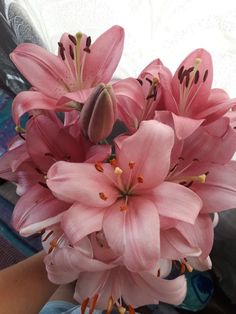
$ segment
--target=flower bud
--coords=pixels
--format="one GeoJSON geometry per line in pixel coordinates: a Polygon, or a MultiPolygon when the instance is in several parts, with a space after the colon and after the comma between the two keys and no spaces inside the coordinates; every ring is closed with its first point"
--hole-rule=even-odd
{"type": "Polygon", "coordinates": [[[89,139],[92,143],[97,143],[102,140],[109,136],[112,130],[114,124],[116,120],[116,101],[112,86],[101,84],[99,84],[93,91],[85,103],[82,109],[80,117],[80,125],[83,132],[89,139]]]}

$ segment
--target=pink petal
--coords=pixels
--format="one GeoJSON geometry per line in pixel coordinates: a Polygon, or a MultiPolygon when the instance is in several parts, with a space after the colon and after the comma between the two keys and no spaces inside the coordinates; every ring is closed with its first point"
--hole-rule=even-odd
{"type": "Polygon", "coordinates": [[[159,252],[159,248],[158,244],[159,240],[159,220],[157,211],[153,203],[148,200],[137,197],[132,197],[129,202],[127,211],[121,211],[120,208],[122,201],[115,204],[106,210],[103,223],[103,229],[109,246],[118,254],[124,254],[124,262],[128,269],[133,271],[140,270],[149,269],[153,267],[157,261],[159,252]]]}
{"type": "Polygon", "coordinates": [[[135,187],[135,191],[153,188],[163,181],[169,170],[171,150],[174,143],[174,134],[171,128],[163,124],[153,120],[148,121],[143,121],[140,126],[137,132],[131,136],[127,137],[122,143],[121,148],[117,154],[118,166],[124,171],[122,175],[126,184],[128,183],[130,172],[129,163],[130,161],[135,162],[134,169],[132,170],[133,184],[136,184],[137,177],[141,175],[144,178],[143,183],[135,187]],[[158,171],[156,171],[154,177],[153,173],[158,166],[158,171]]]}
{"type": "Polygon", "coordinates": [[[110,145],[93,145],[87,150],[85,160],[87,163],[91,163],[102,162],[104,161],[111,155],[112,151],[111,151],[112,149],[110,145]]]}
{"type": "Polygon", "coordinates": [[[19,45],[10,55],[11,59],[18,69],[31,84],[35,88],[43,93],[48,96],[57,99],[62,95],[70,90],[72,82],[70,78],[69,72],[63,61],[58,57],[54,55],[37,45],[29,43],[24,43],[19,45]]]}
{"type": "Polygon", "coordinates": [[[113,85],[113,89],[114,89],[117,101],[118,118],[122,120],[131,132],[136,131],[139,125],[142,120],[142,114],[144,113],[146,102],[143,91],[139,83],[136,79],[132,78],[128,78],[123,80],[120,80],[113,85]]]}
{"type": "Polygon", "coordinates": [[[221,211],[232,208],[235,208],[236,196],[236,172],[232,169],[230,165],[212,165],[209,169],[209,174],[207,177],[205,184],[196,184],[193,188],[196,193],[200,196],[203,202],[204,206],[202,212],[216,212],[221,211]]]}
{"type": "Polygon", "coordinates": [[[226,117],[224,117],[204,127],[200,127],[189,137],[185,140],[182,155],[186,160],[190,160],[197,159],[201,161],[209,161],[217,163],[223,164],[227,162],[231,159],[234,154],[236,147],[236,134],[234,130],[232,130],[229,124],[229,119],[226,117]],[[211,153],[214,151],[214,154],[211,153]]]}
{"type": "Polygon", "coordinates": [[[214,237],[212,220],[211,219],[208,215],[200,214],[193,225],[183,222],[179,222],[176,227],[192,246],[200,248],[202,252],[201,257],[203,259],[207,258],[208,254],[209,255],[213,245],[213,239],[214,237]]]}
{"type": "Polygon", "coordinates": [[[62,162],[62,161],[54,164],[49,170],[47,177],[47,184],[52,191],[61,199],[69,200],[93,207],[108,207],[116,201],[119,192],[113,187],[112,181],[110,181],[109,176],[114,176],[112,167],[108,164],[104,164],[104,173],[97,171],[94,165],[85,163],[76,163],[62,162]],[[100,193],[103,193],[108,198],[105,200],[100,197],[100,193]]]}
{"type": "Polygon", "coordinates": [[[88,235],[93,232],[98,231],[102,229],[102,224],[104,213],[104,209],[100,208],[92,208],[75,202],[63,216],[62,222],[61,224],[62,228],[72,244],[76,243],[84,237],[88,235]]]}
{"type": "Polygon", "coordinates": [[[184,139],[191,135],[203,122],[204,121],[203,119],[199,120],[193,119],[186,117],[178,116],[173,113],[172,114],[173,120],[174,122],[175,132],[178,139],[184,139]]]}
{"type": "Polygon", "coordinates": [[[37,184],[36,184],[19,199],[15,207],[12,218],[12,222],[15,229],[18,230],[35,223],[43,221],[51,217],[57,216],[59,214],[68,209],[69,206],[70,205],[56,199],[55,198],[50,191],[50,190],[37,184]]]}
{"type": "Polygon", "coordinates": [[[12,106],[12,113],[13,119],[16,124],[16,125],[20,125],[20,117],[25,113],[31,111],[29,110],[37,109],[56,110],[56,103],[55,99],[51,98],[48,97],[38,92],[34,91],[25,91],[20,93],[14,98],[12,106]]]}
{"type": "Polygon", "coordinates": [[[131,304],[135,307],[142,306],[148,304],[158,304],[159,301],[166,302],[172,304],[180,304],[183,300],[186,294],[186,281],[183,275],[176,279],[170,280],[166,280],[152,275],[147,272],[140,273],[130,273],[126,272],[123,276],[124,281],[122,287],[122,296],[126,304],[131,304]]]}
{"type": "Polygon", "coordinates": [[[207,271],[211,269],[212,267],[212,263],[210,258],[208,255],[208,257],[204,259],[200,257],[189,257],[188,256],[187,261],[195,270],[202,271],[207,271]]]}
{"type": "Polygon", "coordinates": [[[114,267],[112,264],[106,264],[99,261],[94,260],[86,255],[78,248],[72,248],[67,246],[62,248],[56,249],[50,254],[46,256],[45,261],[46,267],[48,274],[49,279],[53,282],[57,284],[65,284],[73,281],[78,279],[80,271],[85,275],[88,270],[95,281],[86,282],[88,284],[84,286],[84,290],[91,283],[94,287],[96,279],[96,275],[100,272],[103,273],[104,270],[114,267]]]}
{"type": "Polygon", "coordinates": [[[87,100],[92,91],[92,88],[89,88],[85,89],[79,90],[72,92],[68,92],[61,96],[57,102],[57,107],[60,108],[74,109],[74,108],[77,109],[87,100]]]}
{"type": "Polygon", "coordinates": [[[83,87],[86,88],[93,86],[101,82],[105,83],[109,82],[117,66],[121,56],[123,48],[124,38],[124,31],[121,27],[117,26],[113,26],[104,33],[94,42],[90,48],[91,52],[87,54],[84,65],[82,77],[83,77],[83,87]]]}
{"type": "Polygon", "coordinates": [[[156,188],[153,192],[153,199],[160,215],[183,221],[190,223],[194,223],[200,211],[202,206],[202,202],[198,195],[189,189],[179,184],[174,183],[170,182],[164,182],[156,188]]]}
{"type": "Polygon", "coordinates": [[[30,119],[27,125],[26,139],[27,149],[31,157],[34,162],[42,171],[46,172],[53,163],[58,160],[83,161],[83,155],[78,148],[78,143],[63,127],[59,127],[56,122],[55,122],[46,115],[39,115],[30,119]]]}
{"type": "Polygon", "coordinates": [[[172,228],[173,229],[166,230],[162,230],[161,233],[161,257],[164,259],[177,260],[181,258],[183,258],[187,256],[197,256],[201,255],[201,250],[197,247],[192,246],[181,233],[177,230],[172,228]]]}

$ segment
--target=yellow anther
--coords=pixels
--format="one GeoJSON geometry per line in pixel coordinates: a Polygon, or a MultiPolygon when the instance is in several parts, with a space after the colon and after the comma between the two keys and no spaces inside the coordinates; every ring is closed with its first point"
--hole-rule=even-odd
{"type": "Polygon", "coordinates": [[[119,314],[125,314],[126,312],[126,308],[125,308],[121,306],[117,308],[119,309],[118,310],[119,314]]]}
{"type": "Polygon", "coordinates": [[[19,133],[24,133],[26,130],[19,125],[18,124],[15,128],[16,132],[19,133]]]}
{"type": "Polygon", "coordinates": [[[206,174],[203,174],[198,177],[199,179],[200,184],[201,183],[205,183],[206,179],[206,174]]]}
{"type": "Polygon", "coordinates": [[[115,175],[120,176],[123,172],[123,170],[121,168],[117,167],[115,167],[114,172],[115,175]]]}
{"type": "Polygon", "coordinates": [[[108,300],[106,312],[106,314],[110,314],[112,310],[114,302],[113,303],[113,298],[110,296],[108,300]]]}

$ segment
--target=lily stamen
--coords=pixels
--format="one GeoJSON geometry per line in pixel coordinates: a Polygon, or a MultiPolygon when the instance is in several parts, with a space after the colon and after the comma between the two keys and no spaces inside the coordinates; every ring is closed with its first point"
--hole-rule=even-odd
{"type": "Polygon", "coordinates": [[[89,298],[87,298],[82,302],[81,307],[81,314],[85,314],[86,309],[89,302],[89,298]]]}
{"type": "Polygon", "coordinates": [[[112,310],[114,302],[112,297],[110,296],[108,300],[106,312],[106,314],[110,314],[112,310]]]}
{"type": "Polygon", "coordinates": [[[92,314],[95,308],[97,301],[97,300],[99,296],[97,293],[96,295],[94,295],[91,306],[90,307],[89,314],[92,314]]]}

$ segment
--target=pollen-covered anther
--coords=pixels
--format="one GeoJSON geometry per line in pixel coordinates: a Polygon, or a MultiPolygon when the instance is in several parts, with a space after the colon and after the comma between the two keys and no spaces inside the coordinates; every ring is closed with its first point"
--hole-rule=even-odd
{"type": "Polygon", "coordinates": [[[132,169],[134,168],[135,164],[135,162],[134,161],[130,161],[129,164],[129,168],[132,169]]]}
{"type": "Polygon", "coordinates": [[[104,172],[104,169],[101,163],[96,163],[95,166],[96,170],[100,172],[104,172]]]}
{"type": "Polygon", "coordinates": [[[126,312],[126,308],[122,306],[118,307],[118,310],[119,314],[125,314],[126,312]]]}
{"type": "Polygon", "coordinates": [[[143,183],[144,181],[144,179],[142,175],[138,176],[137,179],[138,183],[143,183]]]}
{"type": "Polygon", "coordinates": [[[110,159],[109,162],[113,167],[117,167],[117,161],[114,157],[113,159],[110,159]]]}
{"type": "Polygon", "coordinates": [[[121,168],[117,167],[114,169],[114,174],[118,176],[120,176],[123,172],[123,170],[121,168]]]}
{"type": "Polygon", "coordinates": [[[49,255],[53,250],[54,249],[57,247],[57,242],[55,239],[50,242],[50,247],[48,253],[49,255]]]}
{"type": "Polygon", "coordinates": [[[133,306],[129,305],[128,304],[128,308],[129,314],[135,314],[135,311],[133,306]]]}
{"type": "Polygon", "coordinates": [[[203,175],[200,175],[193,179],[196,179],[193,181],[196,181],[200,183],[205,183],[206,179],[206,174],[201,174],[203,175]]]}
{"type": "Polygon", "coordinates": [[[99,192],[99,196],[102,200],[106,201],[108,199],[107,195],[103,192],[99,192]]]}
{"type": "Polygon", "coordinates": [[[126,204],[122,204],[120,207],[120,211],[123,211],[121,212],[126,211],[128,210],[128,206],[126,204]]]}
{"type": "Polygon", "coordinates": [[[110,314],[112,311],[114,302],[112,296],[110,296],[108,300],[107,305],[106,314],[110,314]]]}
{"type": "Polygon", "coordinates": [[[84,314],[86,310],[87,306],[89,302],[89,298],[87,298],[82,302],[81,307],[81,314],[84,314]]]}
{"type": "Polygon", "coordinates": [[[89,314],[92,314],[96,306],[97,300],[99,296],[98,294],[95,294],[92,300],[92,303],[90,307],[89,314]]]}

